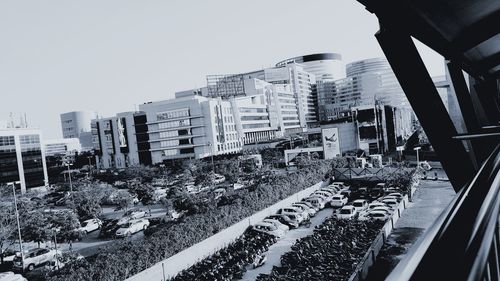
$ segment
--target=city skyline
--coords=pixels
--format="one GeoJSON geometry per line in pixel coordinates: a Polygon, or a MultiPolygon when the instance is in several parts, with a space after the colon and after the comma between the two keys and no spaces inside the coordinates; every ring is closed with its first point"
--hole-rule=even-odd
{"type": "MultiPolygon", "coordinates": [[[[9,112],[26,113],[29,125],[41,128],[45,138],[62,137],[58,114],[75,110],[93,110],[106,117],[121,112],[135,110],[141,103],[174,98],[174,92],[205,86],[207,74],[239,73],[269,67],[286,58],[320,52],[336,52],[342,55],[344,64],[354,61],[383,55],[373,35],[378,29],[376,17],[363,12],[364,8],[356,1],[321,1],[312,6],[293,1],[238,3],[223,1],[197,4],[198,9],[192,9],[194,2],[170,3],[153,2],[149,5],[135,5],[131,2],[108,2],[98,6],[96,1],[78,5],[54,1],[51,5],[32,3],[28,8],[19,3],[6,1],[0,4],[0,25],[11,27],[0,32],[6,43],[0,46],[0,91],[4,99],[0,112],[0,120],[8,120],[9,112]],[[316,28],[311,29],[304,21],[313,21],[316,28]]],[[[425,62],[429,62],[430,75],[444,75],[442,59],[431,51],[420,48],[425,62]]]]}

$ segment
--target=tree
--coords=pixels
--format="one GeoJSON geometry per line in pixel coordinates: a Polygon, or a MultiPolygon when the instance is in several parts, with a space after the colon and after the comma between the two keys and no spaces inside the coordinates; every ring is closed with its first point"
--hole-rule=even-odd
{"type": "Polygon", "coordinates": [[[73,193],[75,205],[75,209],[80,219],[84,220],[98,217],[102,212],[102,209],[100,204],[103,198],[103,194],[99,192],[92,192],[89,190],[85,191],[77,192],[73,193]]]}
{"type": "Polygon", "coordinates": [[[125,209],[126,212],[132,203],[133,205],[133,196],[128,192],[119,192],[116,196],[116,201],[118,205],[119,209],[125,209]]]}
{"type": "Polygon", "coordinates": [[[52,237],[52,231],[48,222],[46,216],[43,212],[36,210],[24,214],[20,221],[22,237],[23,240],[37,242],[39,246],[39,244],[48,240],[52,237]]]}
{"type": "Polygon", "coordinates": [[[80,225],[77,215],[71,211],[62,211],[58,212],[52,213],[47,214],[47,222],[51,229],[51,234],[54,234],[54,231],[57,232],[57,241],[72,241],[79,238],[78,232],[74,230],[81,226],[80,225]]]}
{"type": "Polygon", "coordinates": [[[4,250],[10,246],[10,241],[12,241],[15,236],[17,228],[16,225],[16,221],[14,211],[12,207],[2,206],[0,209],[0,264],[4,264],[4,258],[3,256],[4,250]]]}

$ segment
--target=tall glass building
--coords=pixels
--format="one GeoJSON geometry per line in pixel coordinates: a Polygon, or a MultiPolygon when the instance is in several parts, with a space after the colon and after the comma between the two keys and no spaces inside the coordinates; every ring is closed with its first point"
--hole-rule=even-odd
{"type": "Polygon", "coordinates": [[[42,144],[40,131],[35,129],[10,129],[0,130],[0,184],[5,184],[13,182],[20,182],[21,193],[25,193],[27,189],[46,186],[48,183],[47,172],[44,153],[42,144]]]}

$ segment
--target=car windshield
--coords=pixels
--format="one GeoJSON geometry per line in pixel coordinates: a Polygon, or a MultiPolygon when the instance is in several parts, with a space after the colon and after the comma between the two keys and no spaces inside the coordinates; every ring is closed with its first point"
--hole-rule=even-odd
{"type": "Polygon", "coordinates": [[[336,200],[340,200],[343,198],[339,196],[336,196],[331,199],[336,200]]]}
{"type": "Polygon", "coordinates": [[[126,223],[122,225],[122,228],[128,228],[132,226],[134,224],[132,223],[128,222],[130,223],[126,223]]]}
{"type": "Polygon", "coordinates": [[[351,214],[351,210],[349,209],[343,209],[339,212],[342,214],[351,214]]]}
{"type": "Polygon", "coordinates": [[[358,207],[362,207],[363,206],[363,202],[355,202],[354,201],[353,206],[358,207]]]}
{"type": "Polygon", "coordinates": [[[88,224],[88,222],[83,222],[82,225],[82,227],[86,227],[88,224]]]}

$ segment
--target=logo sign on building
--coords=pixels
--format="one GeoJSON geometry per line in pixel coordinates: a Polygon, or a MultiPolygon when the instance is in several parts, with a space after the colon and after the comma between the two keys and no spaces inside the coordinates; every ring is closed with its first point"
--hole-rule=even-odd
{"type": "Polygon", "coordinates": [[[335,157],[341,156],[340,147],[339,137],[337,128],[328,128],[326,129],[322,129],[322,136],[324,155],[324,159],[331,159],[335,157]]]}

